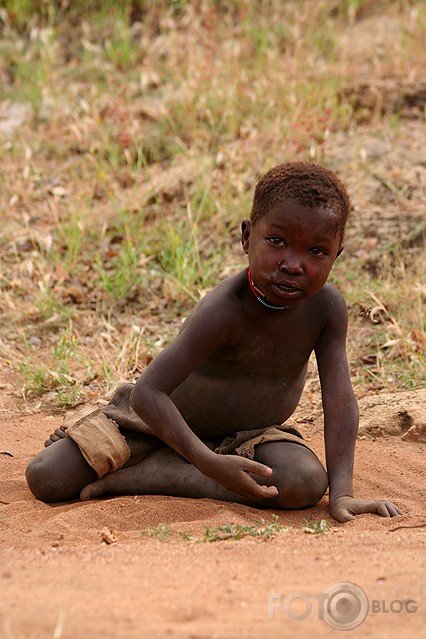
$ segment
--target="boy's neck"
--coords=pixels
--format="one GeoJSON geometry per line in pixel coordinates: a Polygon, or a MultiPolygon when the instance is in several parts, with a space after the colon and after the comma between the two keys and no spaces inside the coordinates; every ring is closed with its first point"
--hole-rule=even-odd
{"type": "Polygon", "coordinates": [[[251,275],[251,270],[249,267],[247,270],[248,279],[250,288],[252,292],[258,301],[264,306],[271,309],[276,310],[285,310],[289,308],[289,306],[282,306],[274,304],[268,301],[264,293],[254,282],[251,275]]]}

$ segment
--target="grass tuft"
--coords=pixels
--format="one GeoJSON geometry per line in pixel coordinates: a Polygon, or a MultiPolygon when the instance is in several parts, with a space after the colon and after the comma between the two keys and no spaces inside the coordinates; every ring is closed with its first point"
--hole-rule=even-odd
{"type": "Polygon", "coordinates": [[[305,520],[304,525],[302,529],[305,533],[310,534],[321,534],[326,532],[330,530],[334,526],[327,521],[323,519],[316,521],[311,521],[305,520]]]}
{"type": "Polygon", "coordinates": [[[175,534],[175,531],[166,524],[161,522],[157,527],[152,526],[140,532],[142,536],[147,536],[151,538],[155,538],[164,543],[169,541],[171,537],[175,534]]]}
{"type": "Polygon", "coordinates": [[[266,525],[264,518],[254,520],[252,525],[228,524],[214,528],[206,527],[203,540],[205,542],[214,542],[226,540],[238,540],[248,536],[263,540],[272,539],[276,534],[287,530],[287,527],[281,526],[277,515],[272,515],[272,522],[266,525]]]}
{"type": "Polygon", "coordinates": [[[261,540],[270,540],[279,533],[284,532],[289,528],[280,525],[278,516],[273,514],[271,523],[266,523],[264,519],[255,519],[252,525],[228,524],[214,528],[206,527],[204,534],[201,538],[194,537],[187,531],[176,531],[167,524],[161,523],[157,526],[152,526],[142,531],[140,535],[159,539],[162,543],[178,538],[184,541],[211,543],[219,541],[232,540],[236,541],[246,537],[252,537],[261,540]]]}

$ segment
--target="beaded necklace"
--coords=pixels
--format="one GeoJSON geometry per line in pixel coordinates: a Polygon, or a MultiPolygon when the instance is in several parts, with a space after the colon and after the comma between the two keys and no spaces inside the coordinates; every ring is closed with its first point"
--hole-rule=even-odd
{"type": "Polygon", "coordinates": [[[257,286],[255,284],[251,276],[251,269],[249,268],[247,269],[248,279],[251,290],[258,301],[264,306],[271,309],[276,310],[285,310],[289,308],[289,306],[284,306],[276,305],[266,301],[266,297],[262,290],[257,286]]]}

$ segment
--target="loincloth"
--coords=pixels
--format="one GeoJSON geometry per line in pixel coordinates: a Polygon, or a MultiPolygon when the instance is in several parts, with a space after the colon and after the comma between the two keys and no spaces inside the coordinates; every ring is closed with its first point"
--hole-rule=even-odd
{"type": "Polygon", "coordinates": [[[270,442],[283,441],[295,443],[312,450],[310,446],[296,428],[284,425],[276,425],[250,430],[239,431],[232,436],[225,438],[219,446],[215,448],[215,452],[219,454],[234,454],[251,459],[255,458],[255,446],[270,442]]]}
{"type": "MultiPolygon", "coordinates": [[[[141,441],[146,440],[147,455],[157,448],[152,443],[158,440],[158,447],[164,445],[130,407],[130,395],[134,385],[129,383],[120,386],[108,405],[101,408],[87,405],[76,410],[66,413],[62,428],[77,444],[83,456],[99,477],[119,469],[127,462],[130,456],[130,449],[121,431],[127,429],[135,432],[141,441]]],[[[235,454],[254,460],[256,446],[267,442],[282,441],[296,443],[312,450],[310,446],[296,429],[284,424],[270,426],[249,430],[238,431],[232,437],[227,437],[218,445],[205,442],[217,454],[235,454]]]]}
{"type": "Polygon", "coordinates": [[[110,472],[114,472],[123,466],[128,460],[130,456],[130,450],[125,438],[120,432],[117,424],[103,413],[101,409],[90,406],[84,406],[77,410],[66,413],[62,427],[69,437],[76,442],[84,458],[100,477],[110,472]]]}

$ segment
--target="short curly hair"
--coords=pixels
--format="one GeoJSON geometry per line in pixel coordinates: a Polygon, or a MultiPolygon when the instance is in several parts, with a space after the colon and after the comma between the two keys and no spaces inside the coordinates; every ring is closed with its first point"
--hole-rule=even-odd
{"type": "Polygon", "coordinates": [[[259,218],[265,214],[269,208],[285,199],[294,199],[298,201],[304,206],[325,208],[334,213],[336,232],[339,232],[342,240],[351,205],[348,194],[345,187],[336,175],[331,171],[314,163],[306,162],[294,162],[275,166],[266,173],[259,181],[256,186],[250,220],[252,225],[255,225],[259,218]]]}

